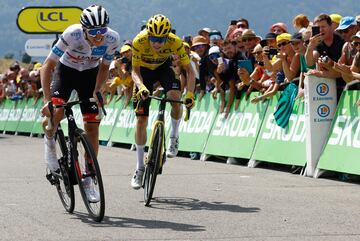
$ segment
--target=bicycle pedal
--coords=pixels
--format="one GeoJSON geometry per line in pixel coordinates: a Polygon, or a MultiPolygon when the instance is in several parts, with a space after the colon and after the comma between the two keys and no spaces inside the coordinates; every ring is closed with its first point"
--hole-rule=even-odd
{"type": "Polygon", "coordinates": [[[51,185],[55,185],[56,184],[56,180],[54,178],[53,174],[51,173],[47,174],[46,173],[46,178],[50,183],[51,185]]]}

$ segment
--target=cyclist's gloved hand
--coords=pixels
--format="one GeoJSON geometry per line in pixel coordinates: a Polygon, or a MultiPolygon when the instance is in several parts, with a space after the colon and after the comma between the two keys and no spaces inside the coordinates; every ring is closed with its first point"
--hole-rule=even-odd
{"type": "Polygon", "coordinates": [[[146,99],[148,96],[150,92],[149,91],[145,85],[143,84],[142,84],[139,89],[136,95],[138,100],[140,100],[142,97],[142,99],[146,99]]]}
{"type": "Polygon", "coordinates": [[[184,101],[186,107],[190,109],[192,109],[195,105],[195,101],[193,92],[189,91],[188,91],[185,96],[184,101]]]}

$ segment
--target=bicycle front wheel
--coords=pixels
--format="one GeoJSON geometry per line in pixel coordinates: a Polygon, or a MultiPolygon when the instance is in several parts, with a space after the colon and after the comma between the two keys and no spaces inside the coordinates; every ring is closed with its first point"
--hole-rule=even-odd
{"type": "Polygon", "coordinates": [[[147,162],[145,166],[144,181],[143,180],[144,192],[144,202],[145,206],[149,206],[154,191],[157,175],[159,171],[162,155],[163,149],[163,141],[164,129],[163,125],[156,125],[154,130],[153,137],[150,144],[147,158],[147,162]]]}
{"type": "Polygon", "coordinates": [[[72,213],[74,209],[75,205],[75,201],[74,190],[73,186],[71,182],[70,171],[70,160],[68,160],[68,150],[66,144],[65,138],[62,130],[58,129],[55,136],[56,144],[57,142],[56,148],[57,158],[59,161],[60,171],[59,175],[53,174],[54,178],[55,176],[56,183],[55,185],[59,196],[62,203],[64,207],[67,212],[72,213]]]}
{"type": "Polygon", "coordinates": [[[75,133],[74,154],[74,159],[76,174],[80,192],[88,212],[92,219],[98,222],[101,222],[104,216],[105,208],[105,200],[103,184],[99,165],[95,153],[91,144],[83,130],[78,129],[75,133]]]}

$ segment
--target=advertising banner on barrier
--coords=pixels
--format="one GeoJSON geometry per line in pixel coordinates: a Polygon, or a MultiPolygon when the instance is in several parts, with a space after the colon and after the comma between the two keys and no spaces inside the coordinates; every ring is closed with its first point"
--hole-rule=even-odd
{"type": "MultiPolygon", "coordinates": [[[[256,104],[252,103],[243,96],[241,99],[239,107],[237,111],[230,111],[229,115],[225,120],[222,114],[218,114],[215,121],[208,139],[204,152],[205,154],[225,156],[229,157],[250,158],[256,139],[264,118],[268,103],[267,102],[263,102],[256,104]]],[[[258,93],[251,93],[250,98],[251,100],[258,93]]]]}
{"type": "Polygon", "coordinates": [[[313,176],[322,151],[327,139],[330,128],[336,109],[337,102],[336,85],[335,79],[320,78],[315,76],[306,76],[304,82],[305,90],[304,88],[305,101],[306,133],[306,170],[305,175],[309,176],[313,176]]]}
{"type": "Polygon", "coordinates": [[[0,105],[0,131],[2,131],[6,128],[5,127],[10,111],[11,107],[12,109],[13,104],[11,100],[5,99],[0,105]]]}
{"type": "Polygon", "coordinates": [[[341,96],[331,129],[330,130],[330,135],[327,142],[316,169],[321,169],[347,173],[360,175],[360,164],[359,160],[360,150],[360,111],[356,104],[357,101],[360,97],[360,91],[344,91],[341,96]]]}
{"type": "Polygon", "coordinates": [[[124,99],[122,98],[121,100],[115,103],[114,108],[116,108],[119,112],[118,116],[116,120],[114,128],[110,137],[110,142],[121,143],[132,144],[134,143],[135,123],[136,120],[132,102],[130,102],[128,106],[125,108],[123,108],[124,103],[124,99]]]}
{"type": "Polygon", "coordinates": [[[37,110],[39,106],[42,102],[39,100],[35,103],[33,98],[32,98],[28,100],[24,107],[24,109],[21,116],[20,122],[16,131],[19,133],[31,133],[33,129],[34,123],[36,120],[38,114],[37,110]]]}
{"type": "Polygon", "coordinates": [[[213,100],[209,94],[206,94],[201,101],[197,101],[195,107],[191,110],[190,115],[190,119],[186,122],[182,120],[179,129],[179,150],[182,151],[199,152],[203,152],[205,144],[207,140],[212,127],[217,115],[218,109],[218,102],[213,100]]]}
{"type": "Polygon", "coordinates": [[[304,166],[306,162],[305,149],[305,138],[306,134],[305,125],[304,104],[301,99],[295,102],[288,124],[285,129],[277,125],[274,118],[274,114],[280,93],[270,99],[269,103],[264,121],[259,134],[253,154],[251,158],[255,160],[289,165],[304,166]]]}
{"type": "MultiPolygon", "coordinates": [[[[113,99],[110,103],[105,106],[105,109],[107,113],[107,115],[102,118],[99,129],[99,140],[106,141],[108,141],[110,137],[112,131],[115,124],[116,119],[118,114],[120,111],[119,106],[115,107],[115,98],[113,98],[113,99]]],[[[102,110],[100,109],[99,111],[101,112],[102,110]]]]}
{"type": "Polygon", "coordinates": [[[16,132],[24,107],[26,103],[25,100],[19,100],[17,101],[12,103],[13,105],[13,106],[10,110],[9,116],[4,129],[5,131],[16,132]]]}

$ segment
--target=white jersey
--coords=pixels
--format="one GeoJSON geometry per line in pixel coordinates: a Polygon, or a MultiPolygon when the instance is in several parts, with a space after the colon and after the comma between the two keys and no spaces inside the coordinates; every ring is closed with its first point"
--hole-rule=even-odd
{"type": "Polygon", "coordinates": [[[118,48],[120,44],[120,39],[119,34],[115,31],[109,28],[108,29],[104,36],[104,43],[100,46],[90,46],[89,42],[85,38],[85,34],[81,24],[75,24],[68,27],[62,34],[57,42],[52,49],[48,57],[54,60],[60,60],[61,63],[76,70],[81,71],[94,68],[99,65],[101,58],[103,63],[110,64],[113,58],[115,52],[118,48]]]}

